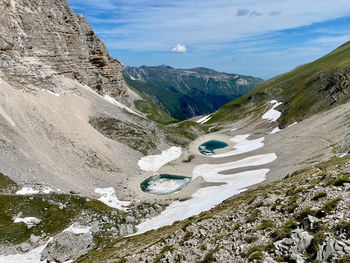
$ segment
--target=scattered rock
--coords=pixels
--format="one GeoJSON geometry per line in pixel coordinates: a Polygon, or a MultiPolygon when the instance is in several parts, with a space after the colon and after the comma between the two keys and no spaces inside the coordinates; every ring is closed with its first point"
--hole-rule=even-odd
{"type": "Polygon", "coordinates": [[[30,242],[34,244],[35,244],[39,241],[39,237],[33,234],[31,234],[30,238],[30,242]]]}

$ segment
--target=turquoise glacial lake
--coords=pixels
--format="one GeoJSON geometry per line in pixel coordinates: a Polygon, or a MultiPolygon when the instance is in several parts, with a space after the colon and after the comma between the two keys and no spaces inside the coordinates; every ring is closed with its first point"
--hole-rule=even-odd
{"type": "Polygon", "coordinates": [[[192,178],[190,177],[166,174],[161,174],[154,176],[150,177],[145,180],[140,184],[141,190],[147,193],[161,195],[171,194],[180,190],[190,182],[192,178]]]}
{"type": "Polygon", "coordinates": [[[228,144],[224,142],[216,140],[211,140],[201,144],[198,148],[199,152],[204,155],[210,155],[215,154],[215,150],[224,148],[228,146],[228,144]]]}

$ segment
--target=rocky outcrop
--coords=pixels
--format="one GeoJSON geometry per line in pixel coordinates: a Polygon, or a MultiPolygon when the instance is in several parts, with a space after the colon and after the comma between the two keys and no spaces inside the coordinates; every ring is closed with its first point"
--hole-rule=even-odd
{"type": "Polygon", "coordinates": [[[76,234],[71,232],[65,231],[55,236],[53,240],[46,246],[41,255],[41,261],[46,260],[49,262],[64,262],[70,260],[74,260],[88,253],[88,251],[92,249],[94,244],[92,235],[90,233],[86,233],[76,234]]]}
{"type": "Polygon", "coordinates": [[[128,104],[127,87],[122,76],[123,68],[122,63],[111,57],[102,41],[98,38],[85,18],[81,15],[75,15],[65,0],[1,0],[0,5],[0,77],[19,87],[32,88],[43,88],[54,91],[59,88],[59,83],[55,83],[52,77],[56,75],[61,75],[72,78],[102,94],[108,93],[123,103],[128,104]]]}

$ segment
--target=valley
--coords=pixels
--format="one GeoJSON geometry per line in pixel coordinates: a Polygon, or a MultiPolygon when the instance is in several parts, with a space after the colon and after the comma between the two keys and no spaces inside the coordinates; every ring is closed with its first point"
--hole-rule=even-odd
{"type": "Polygon", "coordinates": [[[0,3],[0,142],[0,263],[83,262],[349,262],[350,175],[350,99],[350,42],[346,43],[321,58],[266,81],[251,76],[224,73],[205,68],[177,69],[164,65],[153,67],[126,67],[112,56],[84,17],[74,13],[66,0],[6,0],[0,3]]]}

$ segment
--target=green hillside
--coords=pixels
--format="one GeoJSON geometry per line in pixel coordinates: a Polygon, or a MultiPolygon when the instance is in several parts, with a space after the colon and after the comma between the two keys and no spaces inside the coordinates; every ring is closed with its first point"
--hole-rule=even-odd
{"type": "Polygon", "coordinates": [[[124,77],[127,83],[132,87],[148,97],[174,118],[182,120],[190,118],[194,116],[212,113],[226,103],[245,94],[256,87],[258,84],[262,83],[262,79],[235,74],[222,73],[206,68],[184,69],[175,69],[168,66],[162,65],[163,66],[151,67],[144,66],[140,67],[127,67],[124,73],[124,77]]]}
{"type": "Polygon", "coordinates": [[[264,109],[263,105],[269,100],[276,99],[284,103],[278,108],[282,113],[282,117],[278,120],[281,127],[303,119],[342,103],[346,102],[350,97],[346,95],[350,92],[350,42],[347,42],[335,50],[315,61],[305,65],[300,66],[285,74],[276,77],[265,82],[257,88],[244,96],[229,103],[220,108],[213,116],[209,123],[233,121],[244,117],[254,112],[260,112],[264,109]]]}

